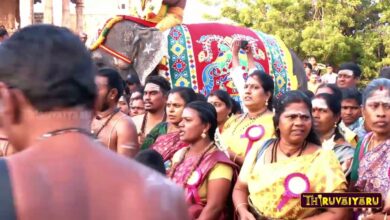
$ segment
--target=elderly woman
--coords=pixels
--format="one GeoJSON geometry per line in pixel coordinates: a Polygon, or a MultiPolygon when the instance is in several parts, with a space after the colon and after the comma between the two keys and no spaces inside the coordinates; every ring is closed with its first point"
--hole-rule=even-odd
{"type": "Polygon", "coordinates": [[[347,209],[331,208],[320,210],[313,208],[302,208],[300,204],[301,200],[299,194],[306,192],[314,193],[335,192],[344,192],[348,186],[339,162],[333,151],[321,149],[320,143],[312,127],[311,103],[307,96],[299,91],[289,91],[278,100],[275,111],[274,122],[277,138],[267,140],[259,147],[253,148],[246,158],[233,192],[233,200],[240,219],[300,219],[304,218],[319,219],[346,219],[347,209]]]}
{"type": "Polygon", "coordinates": [[[314,128],[316,132],[320,139],[322,148],[325,149],[333,150],[337,156],[339,161],[346,176],[348,176],[350,172],[354,153],[354,149],[350,145],[344,138],[344,137],[340,132],[339,128],[341,113],[341,100],[337,96],[329,94],[323,93],[315,96],[312,101],[312,113],[314,120],[314,128]]]}
{"type": "Polygon", "coordinates": [[[170,160],[175,152],[183,147],[184,143],[180,141],[179,128],[178,126],[182,119],[182,113],[186,104],[196,100],[196,95],[194,91],[190,88],[184,87],[177,87],[169,91],[168,99],[166,105],[167,122],[162,122],[155,126],[147,136],[144,142],[141,147],[141,149],[146,149],[151,148],[157,151],[162,155],[167,168],[171,167],[170,166],[170,160]]]}
{"type": "Polygon", "coordinates": [[[228,213],[233,208],[227,204],[234,181],[234,174],[237,168],[235,164],[230,161],[225,154],[218,150],[213,141],[215,132],[217,128],[217,114],[215,108],[209,103],[202,101],[197,101],[187,104],[182,116],[183,120],[180,124],[180,140],[189,144],[186,147],[180,150],[175,154],[172,160],[173,165],[169,172],[169,177],[175,182],[185,188],[187,201],[189,204],[189,211],[192,218],[200,220],[209,219],[227,219],[228,213]]]}
{"type": "MultiPolygon", "coordinates": [[[[368,126],[372,132],[367,134],[363,140],[358,145],[355,152],[351,176],[352,183],[357,191],[363,192],[380,193],[382,194],[382,198],[386,198],[387,192],[390,192],[390,106],[390,80],[386,79],[375,79],[367,86],[363,94],[363,115],[368,126]]],[[[376,213],[374,218],[384,219],[383,213],[376,213]]]]}

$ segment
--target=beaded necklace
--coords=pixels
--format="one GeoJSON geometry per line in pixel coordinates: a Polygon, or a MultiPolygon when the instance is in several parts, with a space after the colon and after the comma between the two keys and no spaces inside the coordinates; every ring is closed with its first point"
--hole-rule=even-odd
{"type": "Polygon", "coordinates": [[[257,116],[253,117],[249,117],[249,113],[245,113],[245,114],[241,116],[241,121],[238,123],[237,123],[232,132],[232,134],[233,136],[236,132],[239,126],[243,123],[246,118],[249,118],[249,122],[248,125],[244,126],[240,129],[240,132],[242,132],[251,125],[253,124],[253,120],[254,121],[262,116],[266,113],[268,109],[266,108],[264,111],[260,112],[257,116]]]}
{"type": "Polygon", "coordinates": [[[92,131],[91,133],[95,135],[95,137],[98,137],[99,135],[102,131],[108,124],[112,118],[113,118],[115,114],[119,112],[120,109],[118,108],[116,108],[109,116],[108,118],[104,123],[96,132],[92,131]]]}
{"type": "MultiPolygon", "coordinates": [[[[285,154],[280,148],[280,140],[279,138],[274,142],[271,153],[272,154],[271,163],[276,163],[277,161],[277,149],[279,146],[280,151],[286,155],[288,157],[290,157],[296,153],[297,151],[292,154],[285,154]]],[[[304,141],[301,147],[300,146],[299,152],[297,156],[297,157],[301,156],[304,150],[307,146],[307,141],[304,141]]]]}

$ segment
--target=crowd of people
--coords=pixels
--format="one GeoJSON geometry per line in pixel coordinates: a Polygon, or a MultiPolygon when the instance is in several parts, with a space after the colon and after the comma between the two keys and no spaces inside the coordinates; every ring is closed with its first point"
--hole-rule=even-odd
{"type": "MultiPolygon", "coordinates": [[[[348,62],[341,65],[337,74],[330,65],[320,81],[311,79],[317,74],[311,63],[306,64],[309,87],[307,91],[288,91],[278,98],[274,97],[274,82],[271,76],[255,67],[250,61],[251,54],[247,54],[250,73],[246,80],[236,80],[242,103],[237,103],[226,91],[216,90],[206,97],[187,87],[172,87],[163,76],[149,76],[143,86],[134,75],[123,80],[117,70],[107,67],[97,68],[81,40],[67,29],[48,25],[25,27],[0,44],[0,147],[0,219],[163,219],[182,220],[189,219],[210,220],[239,218],[243,220],[274,219],[390,219],[390,135],[390,68],[384,68],[377,79],[372,80],[366,88],[358,89],[359,78],[363,73],[357,64],[348,62]],[[302,208],[299,195],[305,192],[320,193],[367,192],[382,194],[383,206],[379,209],[317,208],[302,208]],[[288,195],[287,191],[298,191],[298,195],[288,195]],[[300,180],[289,185],[291,179],[300,180]]],[[[233,70],[237,67],[239,46],[236,41],[233,45],[233,70]]],[[[240,78],[240,71],[231,71],[231,78],[240,78]]]]}

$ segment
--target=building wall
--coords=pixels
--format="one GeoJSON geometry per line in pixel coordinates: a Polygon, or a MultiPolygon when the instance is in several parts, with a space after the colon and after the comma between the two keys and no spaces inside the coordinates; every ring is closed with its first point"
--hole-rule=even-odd
{"type": "MultiPolygon", "coordinates": [[[[119,14],[128,14],[129,10],[129,0],[84,0],[84,32],[88,34],[88,44],[96,34],[97,36],[98,29],[102,28],[102,27],[107,20],[112,17],[119,14]]],[[[53,19],[56,25],[62,25],[57,22],[62,20],[62,6],[58,4],[59,0],[53,0],[53,19]]],[[[76,15],[75,4],[71,3],[69,7],[70,11],[70,19],[68,28],[69,28],[75,31],[76,29],[76,15]]],[[[36,15],[39,14],[44,13],[44,8],[45,0],[42,0],[42,3],[34,4],[34,12],[36,15]]]]}
{"type": "Polygon", "coordinates": [[[18,0],[0,0],[0,25],[4,25],[10,32],[13,32],[16,28],[19,22],[19,16],[18,0]]]}

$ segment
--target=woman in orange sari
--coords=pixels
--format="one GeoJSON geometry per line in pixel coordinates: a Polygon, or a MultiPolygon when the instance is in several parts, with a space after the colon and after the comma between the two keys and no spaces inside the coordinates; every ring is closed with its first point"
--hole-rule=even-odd
{"type": "Polygon", "coordinates": [[[215,108],[209,103],[202,101],[195,101],[187,105],[183,112],[182,116],[183,120],[180,124],[180,140],[189,144],[177,152],[172,159],[173,165],[169,172],[169,177],[176,183],[184,188],[186,192],[186,198],[189,205],[190,216],[194,219],[202,220],[209,219],[217,220],[232,217],[228,212],[234,209],[228,202],[238,167],[228,159],[226,155],[217,148],[213,142],[215,131],[217,127],[217,114],[215,108]]]}

